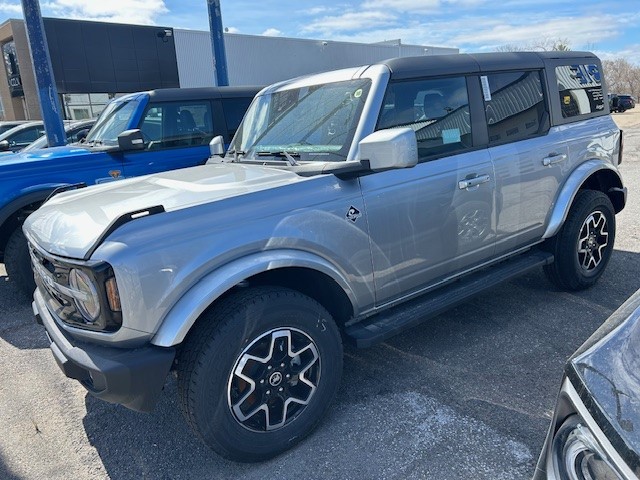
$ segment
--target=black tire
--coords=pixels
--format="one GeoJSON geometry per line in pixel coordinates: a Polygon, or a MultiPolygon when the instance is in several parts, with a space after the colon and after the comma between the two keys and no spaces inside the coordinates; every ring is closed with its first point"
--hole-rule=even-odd
{"type": "Polygon", "coordinates": [[[177,365],[179,402],[188,423],[210,448],[225,458],[237,461],[250,462],[268,459],[290,448],[311,432],[324,416],[336,393],[342,372],[343,354],[340,333],[329,313],[316,301],[296,291],[274,287],[256,287],[235,293],[224,299],[200,319],[183,344],[177,365]],[[253,387],[237,374],[255,380],[253,387]],[[264,413],[263,406],[273,414],[269,417],[264,413]],[[261,357],[259,362],[248,356],[261,357]],[[289,352],[299,354],[290,357],[289,352]],[[309,403],[301,406],[301,400],[309,403]]]}
{"type": "Polygon", "coordinates": [[[595,284],[605,270],[613,250],[616,229],[614,208],[608,196],[600,191],[588,190],[580,190],[576,196],[563,226],[557,235],[548,241],[546,246],[553,253],[555,258],[552,264],[544,267],[545,273],[550,281],[560,288],[565,290],[574,291],[588,288],[595,284]]]}
{"type": "Polygon", "coordinates": [[[9,237],[4,253],[4,261],[6,270],[10,281],[14,284],[26,295],[30,298],[32,297],[36,288],[27,242],[20,225],[9,237]]]}

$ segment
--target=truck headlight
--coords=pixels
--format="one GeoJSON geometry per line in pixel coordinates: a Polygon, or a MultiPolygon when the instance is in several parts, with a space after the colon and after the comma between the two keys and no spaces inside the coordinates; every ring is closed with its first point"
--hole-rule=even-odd
{"type": "Polygon", "coordinates": [[[98,295],[97,289],[92,279],[85,273],[81,270],[77,269],[72,269],[69,273],[69,283],[76,306],[82,315],[88,322],[92,323],[96,321],[100,314],[100,299],[98,295]]]}
{"type": "Polygon", "coordinates": [[[564,480],[623,480],[615,469],[589,429],[581,420],[578,415],[572,415],[563,424],[554,437],[553,442],[553,468],[556,478],[564,480]]]}

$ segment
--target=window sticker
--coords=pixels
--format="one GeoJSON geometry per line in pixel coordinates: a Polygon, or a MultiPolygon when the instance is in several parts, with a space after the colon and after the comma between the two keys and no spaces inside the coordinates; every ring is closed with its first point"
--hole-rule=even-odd
{"type": "Polygon", "coordinates": [[[489,84],[487,76],[480,76],[482,87],[485,102],[486,101],[491,101],[492,98],[489,84]]]}
{"type": "Polygon", "coordinates": [[[362,89],[357,89],[354,93],[354,97],[357,98],[359,98],[362,94],[362,89]]]}
{"type": "Polygon", "coordinates": [[[446,129],[442,130],[442,138],[443,144],[457,143],[461,141],[461,137],[460,130],[456,128],[457,129],[446,129]]]}

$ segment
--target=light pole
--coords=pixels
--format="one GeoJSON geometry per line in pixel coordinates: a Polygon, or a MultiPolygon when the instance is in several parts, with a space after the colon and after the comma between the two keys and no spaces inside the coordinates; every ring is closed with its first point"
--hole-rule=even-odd
{"type": "Polygon", "coordinates": [[[220,0],[207,0],[209,15],[210,33],[212,44],[213,54],[214,70],[216,78],[216,84],[219,86],[228,86],[229,84],[227,69],[227,64],[223,32],[220,4],[220,0]]]}

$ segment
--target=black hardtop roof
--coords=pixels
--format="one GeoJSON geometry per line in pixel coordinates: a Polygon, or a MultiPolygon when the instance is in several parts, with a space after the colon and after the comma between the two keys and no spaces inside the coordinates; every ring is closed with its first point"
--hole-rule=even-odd
{"type": "Polygon", "coordinates": [[[395,58],[380,62],[391,70],[393,79],[403,79],[423,76],[427,74],[431,76],[486,72],[490,71],[540,68],[544,66],[545,61],[556,59],[598,59],[594,54],[587,52],[577,52],[569,51],[565,52],[554,51],[550,52],[507,52],[464,54],[453,54],[395,58]]]}
{"type": "Polygon", "coordinates": [[[255,86],[243,86],[241,87],[210,87],[188,88],[172,88],[152,90],[146,93],[155,101],[193,100],[203,99],[224,98],[254,97],[263,87],[255,86]]]}

